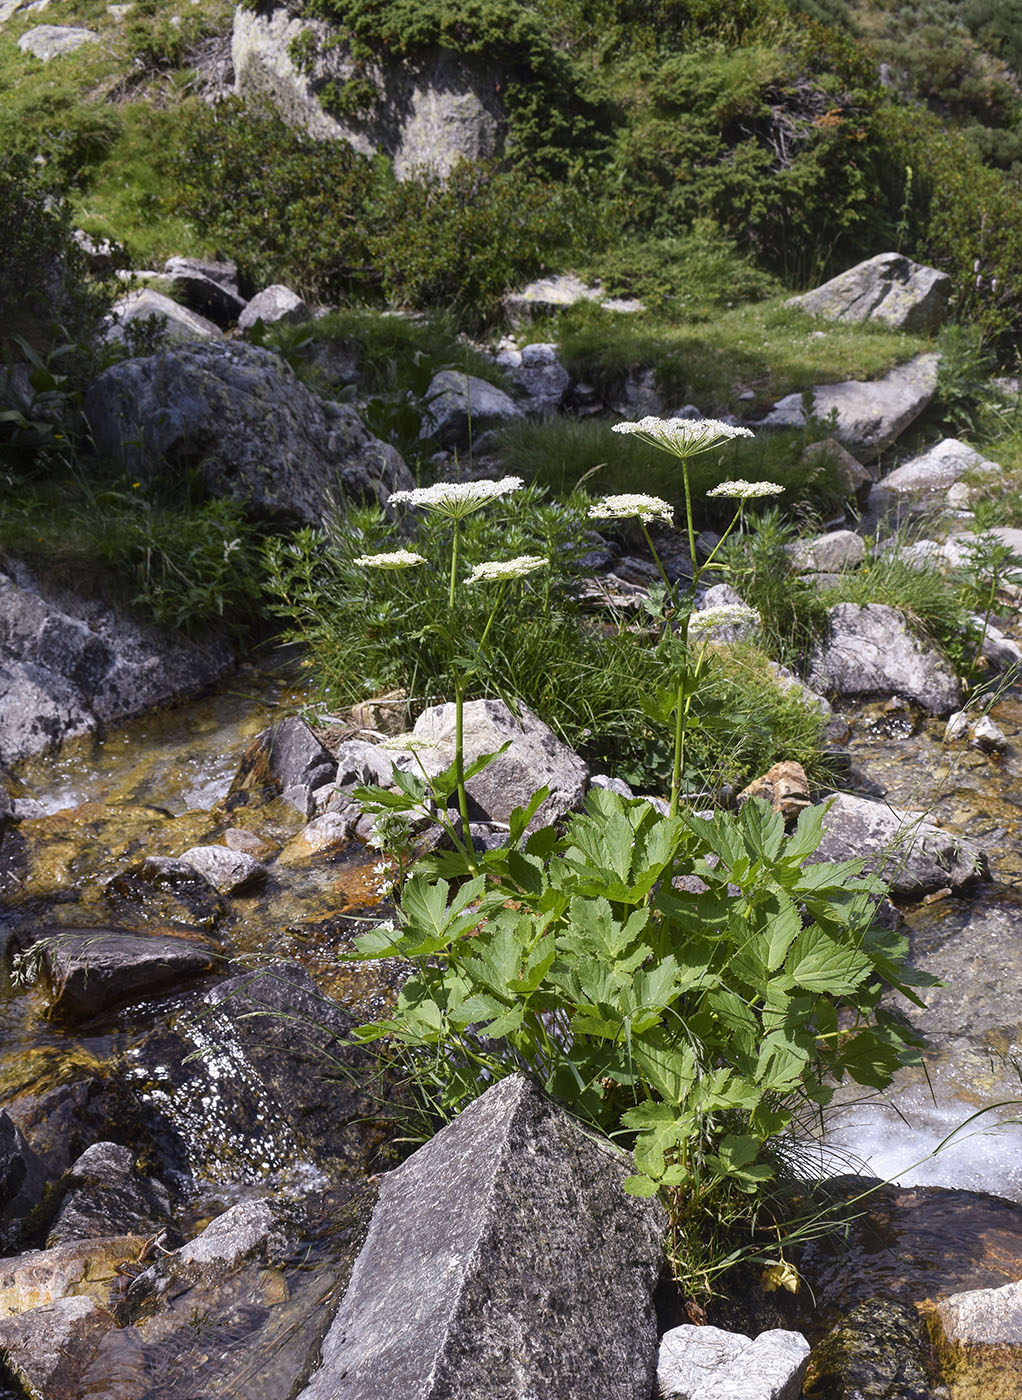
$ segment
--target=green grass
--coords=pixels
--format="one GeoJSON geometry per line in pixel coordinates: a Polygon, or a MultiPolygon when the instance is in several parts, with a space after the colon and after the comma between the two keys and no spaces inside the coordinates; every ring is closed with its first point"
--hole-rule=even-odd
{"type": "Polygon", "coordinates": [[[737,411],[750,416],[769,407],[780,396],[832,381],[877,378],[896,364],[933,347],[928,340],[868,324],[852,325],[823,322],[784,306],[781,298],[735,308],[700,323],[654,314],[619,314],[588,303],[571,308],[555,322],[538,323],[529,334],[535,340],[558,339],[565,364],[576,376],[612,391],[636,368],[653,368],[658,387],[674,409],[691,400],[708,416],[737,411]],[[749,402],[738,397],[749,390],[756,396],[749,402]]]}

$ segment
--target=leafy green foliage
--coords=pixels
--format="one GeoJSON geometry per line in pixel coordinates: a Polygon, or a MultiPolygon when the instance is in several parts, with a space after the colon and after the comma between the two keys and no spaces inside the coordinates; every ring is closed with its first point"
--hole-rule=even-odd
{"type": "Polygon", "coordinates": [[[752,519],[748,530],[728,542],[726,558],[731,580],[743,599],[758,611],[768,652],[783,662],[796,663],[802,660],[825,626],[825,609],[815,582],[797,577],[792,568],[789,550],[796,537],[794,528],[784,521],[778,508],[771,508],[752,519]]]}
{"type": "Polygon", "coordinates": [[[466,873],[462,855],[431,857],[403,886],[396,931],[380,927],[360,940],[358,957],[406,957],[416,964],[391,1016],[360,1029],[363,1041],[388,1040],[416,1051],[415,1070],[446,1113],[454,1113],[479,1092],[479,1084],[523,1069],[586,1121],[632,1146],[636,1169],[628,1188],[641,1196],[661,1191],[703,1221],[724,1191],[757,1194],[774,1174],[787,1129],[828,1101],[842,1079],[882,1090],[900,1065],[915,1058],[917,1043],[901,1021],[879,1007],[884,988],[894,987],[913,1000],[925,979],[907,969],[905,939],[873,925],[873,909],[883,887],[858,862],[806,864],[821,840],[821,808],[804,810],[794,833],[786,837],[783,819],[754,799],[736,815],[660,817],[649,804],[596,789],[562,834],[549,827],[526,836],[526,813],[513,818],[511,845],[476,858],[479,873],[456,888],[449,880],[466,873]]]}

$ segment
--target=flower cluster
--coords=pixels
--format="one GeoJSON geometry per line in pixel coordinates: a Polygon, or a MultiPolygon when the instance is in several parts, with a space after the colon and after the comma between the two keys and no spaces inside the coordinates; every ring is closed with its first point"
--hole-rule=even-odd
{"type": "Polygon", "coordinates": [[[672,506],[660,497],[634,493],[607,496],[590,508],[588,514],[591,519],[621,519],[637,517],[645,524],[657,519],[670,526],[674,524],[672,506]]]}
{"type": "Polygon", "coordinates": [[[424,557],[412,551],[402,550],[359,556],[354,561],[355,565],[361,567],[395,570],[413,567],[426,562],[424,557]]]}
{"type": "Polygon", "coordinates": [[[756,610],[744,604],[720,604],[691,614],[688,620],[688,635],[708,632],[721,627],[732,627],[744,625],[759,625],[760,617],[756,610]]]}
{"type": "Polygon", "coordinates": [[[432,486],[394,492],[390,495],[388,505],[406,504],[437,512],[453,520],[459,520],[491,501],[509,494],[522,488],[524,482],[518,477],[508,476],[495,481],[489,480],[437,483],[432,486]]]}
{"type": "Polygon", "coordinates": [[[489,561],[477,564],[467,578],[466,583],[471,584],[479,582],[503,582],[519,578],[548,565],[548,560],[541,556],[522,555],[505,560],[489,561]]]}
{"type": "Polygon", "coordinates": [[[723,497],[738,498],[744,500],[781,494],[785,488],[781,485],[769,481],[750,482],[740,479],[722,482],[705,493],[707,497],[723,497]]]}
{"type": "Polygon", "coordinates": [[[612,431],[637,436],[642,440],[682,458],[686,459],[735,438],[755,436],[750,429],[714,419],[669,419],[647,416],[635,422],[622,422],[613,426],[612,431]]]}

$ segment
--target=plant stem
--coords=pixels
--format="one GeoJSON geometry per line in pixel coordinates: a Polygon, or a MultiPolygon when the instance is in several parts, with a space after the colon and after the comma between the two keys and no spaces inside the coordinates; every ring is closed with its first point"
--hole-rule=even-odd
{"type": "Polygon", "coordinates": [[[464,774],[463,710],[464,704],[464,684],[460,678],[455,684],[456,728],[455,772],[459,811],[461,816],[463,837],[472,872],[476,873],[473,842],[469,822],[467,796],[464,774]]]}
{"type": "Polygon", "coordinates": [[[453,522],[453,531],[449,588],[449,618],[452,618],[455,605],[455,590],[457,570],[459,538],[459,523],[456,518],[453,522]]]}

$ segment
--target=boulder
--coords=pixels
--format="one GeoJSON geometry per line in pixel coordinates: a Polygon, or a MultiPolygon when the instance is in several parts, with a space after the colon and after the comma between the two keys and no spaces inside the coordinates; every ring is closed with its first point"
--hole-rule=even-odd
{"type": "Polygon", "coordinates": [[[132,925],[162,926],[176,924],[210,930],[216,927],[227,913],[227,906],[212,883],[191,864],[182,859],[149,855],[120,872],[104,886],[105,901],[114,919],[132,925]]]}
{"type": "Polygon", "coordinates": [[[947,714],[961,706],[962,684],[938,650],[913,636],[901,611],[886,605],[839,603],[828,609],[828,635],[816,645],[811,656],[806,679],[813,688],[843,698],[890,694],[912,700],[934,715],[947,714]]]}
{"type": "Polygon", "coordinates": [[[157,471],[165,461],[183,468],[198,464],[207,487],[214,495],[227,496],[271,517],[318,526],[331,511],[331,499],[384,503],[391,492],[415,485],[397,451],[370,435],[353,408],[318,399],[278,356],[263,348],[235,342],[184,346],[143,358],[123,361],[99,374],[86,393],[85,410],[99,452],[139,475],[157,471]]]}
{"type": "Polygon", "coordinates": [[[894,329],[920,334],[934,333],[947,319],[952,282],[948,274],[933,268],[917,264],[900,254],[891,252],[876,255],[808,292],[790,299],[786,304],[831,321],[851,322],[878,321],[894,329]]]}
{"type": "Polygon", "coordinates": [[[558,358],[557,345],[550,343],[532,343],[521,348],[504,348],[496,355],[496,362],[505,372],[512,386],[518,404],[527,414],[544,415],[558,412],[563,405],[570,385],[570,375],[558,358]]]}
{"type": "Polygon", "coordinates": [[[110,1142],[101,1142],[92,1145],[80,1156],[60,1183],[64,1197],[46,1240],[47,1248],[80,1240],[130,1234],[148,1238],[172,1228],[169,1194],[161,1182],[141,1174],[136,1167],[134,1153],[127,1147],[110,1142]]]}
{"type": "Polygon", "coordinates": [[[866,868],[888,883],[892,898],[914,901],[941,889],[957,889],[986,874],[986,855],[973,841],[952,834],[922,819],[920,814],[907,813],[882,803],[842,793],[828,800],[822,843],[810,860],[839,862],[859,858],[866,859],[866,868]]]}
{"type": "Polygon", "coordinates": [[[218,323],[153,288],[128,292],[114,302],[104,323],[103,338],[110,343],[121,343],[127,341],[126,326],[154,320],[159,323],[158,338],[163,343],[182,344],[222,339],[222,333],[218,323]]]}
{"type": "Polygon", "coordinates": [[[40,1200],[46,1180],[46,1174],[42,1164],[20,1130],[5,1111],[0,1110],[0,1250],[16,1242],[22,1220],[40,1200]]]}
{"type": "Polygon", "coordinates": [[[239,320],[246,307],[246,300],[240,296],[237,286],[237,265],[232,262],[216,262],[174,256],[165,263],[165,271],[171,291],[188,307],[206,317],[223,330],[239,320]]]}
{"type": "Polygon", "coordinates": [[[929,501],[939,494],[946,494],[949,489],[960,482],[966,473],[973,472],[988,476],[1002,473],[999,465],[981,456],[979,452],[956,439],[948,438],[899,466],[882,478],[876,489],[875,496],[887,493],[929,501]]]}
{"type": "Polygon", "coordinates": [[[86,44],[98,42],[99,36],[95,31],[82,27],[40,25],[27,31],[18,39],[18,47],[22,53],[28,53],[44,62],[61,55],[72,52],[86,44]]]}
{"type": "Polygon", "coordinates": [[[383,1395],[407,1400],[477,1400],[484,1395],[556,1396],[558,1400],[649,1400],[654,1380],[656,1323],[652,1292],[661,1267],[664,1214],[658,1202],[628,1196],[622,1186],[632,1167],[624,1154],[582,1127],[518,1074],[493,1086],[398,1168],[383,1177],[370,1229],[337,1315],[323,1341],[320,1364],[299,1400],[374,1400],[383,1395]]]}
{"type": "Polygon", "coordinates": [[[763,1331],[755,1338],[709,1326],[682,1325],[663,1334],[660,1344],[657,1371],[658,1390],[664,1400],[799,1400],[810,1354],[809,1344],[801,1333],[777,1329],[763,1331]]]}
{"type": "Polygon", "coordinates": [[[458,371],[444,370],[436,374],[431,381],[425,397],[426,406],[419,438],[433,438],[444,447],[466,447],[486,431],[504,426],[509,422],[522,418],[523,411],[508,394],[485,380],[458,371]]]}
{"type": "Polygon", "coordinates": [[[289,123],[320,139],[345,140],[363,155],[384,154],[391,158],[395,175],[401,180],[426,167],[444,179],[459,160],[478,161],[501,155],[506,131],[506,118],[500,95],[501,81],[498,73],[444,49],[432,49],[395,63],[355,65],[335,29],[324,23],[299,18],[286,5],[255,10],[239,7],[235,10],[232,50],[236,94],[249,101],[270,100],[289,123]],[[327,113],[316,94],[328,85],[336,90],[353,77],[368,77],[378,94],[362,114],[340,117],[327,113]],[[308,73],[300,70],[292,57],[295,44],[311,42],[321,48],[308,73]]]}
{"type": "Polygon", "coordinates": [[[231,850],[225,845],[204,845],[192,847],[183,852],[180,858],[222,895],[233,895],[250,891],[265,881],[268,873],[265,865],[251,855],[241,850],[231,850]]]}
{"type": "MultiPolygon", "coordinates": [[[[813,1348],[813,1376],[805,1391],[806,1400],[882,1400],[947,1400],[948,1391],[932,1386],[928,1339],[921,1319],[911,1302],[887,1295],[859,1301],[813,1348]]],[[[983,1400],[993,1400],[982,1391],[983,1400]]]]}
{"type": "MultiPolygon", "coordinates": [[[[588,765],[524,705],[516,717],[501,700],[488,699],[467,702],[464,707],[464,760],[467,767],[484,753],[493,753],[508,741],[509,747],[467,783],[470,818],[507,823],[514,808],[525,807],[535,790],[546,785],[551,791],[531,823],[533,829],[554,822],[581,806],[588,783],[588,765]]],[[[441,771],[454,761],[456,705],[450,703],[425,709],[412,730],[416,760],[428,775],[441,771]]]]}
{"type": "Polygon", "coordinates": [[[934,1319],[935,1342],[945,1376],[953,1383],[953,1395],[980,1396],[985,1400],[1019,1400],[1022,1395],[1022,1282],[1013,1282],[998,1288],[978,1289],[951,1295],[938,1301],[934,1319]]]}
{"type": "MultiPolygon", "coordinates": [[[[932,401],[936,392],[939,355],[930,353],[920,355],[873,381],[849,381],[816,387],[812,392],[812,409],[816,417],[825,422],[836,413],[835,437],[864,460],[871,461],[892,444],[932,401]]],[[[765,428],[802,428],[806,418],[802,393],[793,393],[779,400],[758,426],[765,428]]]]}
{"type": "Polygon", "coordinates": [[[288,716],[258,735],[246,751],[230,788],[231,794],[252,789],[271,789],[281,793],[297,788],[304,788],[311,792],[337,780],[338,766],[336,758],[317,738],[309,726],[297,716],[288,716]]]}
{"type": "Polygon", "coordinates": [[[336,781],[339,786],[354,784],[364,784],[388,787],[393,784],[393,769],[400,754],[364,740],[353,739],[344,741],[336,749],[336,781]]]}
{"type": "Polygon", "coordinates": [[[88,1019],[114,1007],[178,990],[182,984],[212,972],[219,963],[218,951],[205,941],[162,935],[142,935],[99,928],[40,931],[40,953],[51,991],[50,1014],[72,1021],[88,1019]]]}
{"type": "Polygon", "coordinates": [[[227,259],[203,259],[186,256],[171,256],[164,264],[164,274],[170,277],[179,276],[194,276],[214,281],[232,296],[241,300],[239,289],[237,262],[227,259]]]}
{"type": "Polygon", "coordinates": [[[865,559],[865,543],[862,537],[854,531],[842,529],[798,541],[791,548],[792,565],[798,572],[835,573],[857,567],[865,559]]]}
{"type": "Polygon", "coordinates": [[[146,626],[109,605],[50,587],[20,566],[7,565],[11,573],[0,573],[0,763],[11,763],[35,753],[56,749],[63,742],[206,688],[224,677],[233,668],[234,658],[227,644],[213,638],[201,644],[174,637],[154,626],[146,626]]]}
{"type": "Polygon", "coordinates": [[[864,505],[873,485],[873,478],[869,471],[844,447],[832,437],[808,444],[802,454],[802,461],[809,464],[826,463],[832,464],[846,498],[854,498],[860,505],[864,505]]]}
{"type": "Polygon", "coordinates": [[[311,320],[312,313],[306,303],[285,285],[275,284],[261,290],[247,305],[238,316],[238,331],[243,332],[250,330],[259,322],[266,324],[296,324],[311,320]]]}
{"type": "Polygon", "coordinates": [[[35,1308],[27,1313],[0,1319],[0,1355],[20,1386],[22,1394],[37,1400],[81,1400],[81,1373],[94,1355],[102,1338],[114,1324],[107,1308],[88,1296],[63,1298],[35,1308]]]}

